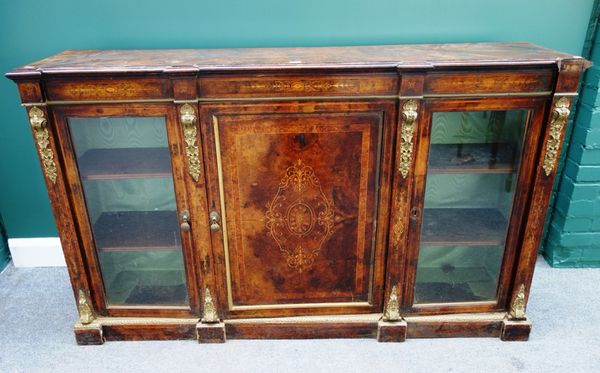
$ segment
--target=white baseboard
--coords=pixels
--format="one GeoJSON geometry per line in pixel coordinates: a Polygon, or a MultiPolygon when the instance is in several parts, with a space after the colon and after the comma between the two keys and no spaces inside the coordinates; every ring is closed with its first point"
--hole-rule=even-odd
{"type": "Polygon", "coordinates": [[[8,238],[8,244],[11,254],[13,263],[15,267],[51,267],[66,266],[61,244],[58,237],[49,237],[45,238],[8,238]]]}

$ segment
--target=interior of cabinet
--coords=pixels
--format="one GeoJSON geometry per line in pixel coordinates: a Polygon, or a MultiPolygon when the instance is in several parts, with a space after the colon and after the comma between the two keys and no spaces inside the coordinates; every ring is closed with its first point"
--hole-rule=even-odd
{"type": "Polygon", "coordinates": [[[106,296],[110,305],[133,305],[137,304],[166,305],[186,304],[187,299],[181,242],[165,122],[163,117],[100,117],[96,118],[68,118],[88,214],[105,286],[106,296]]]}
{"type": "Polygon", "coordinates": [[[507,111],[437,112],[432,115],[429,155],[420,239],[420,246],[414,299],[414,303],[444,303],[495,300],[506,238],[522,145],[528,114],[526,110],[507,111]]]}

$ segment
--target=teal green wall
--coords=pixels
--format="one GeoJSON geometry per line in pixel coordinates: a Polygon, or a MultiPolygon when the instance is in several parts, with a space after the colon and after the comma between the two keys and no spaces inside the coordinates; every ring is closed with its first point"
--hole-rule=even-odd
{"type": "MultiPolygon", "coordinates": [[[[334,45],[446,42],[505,41],[528,41],[575,54],[581,53],[593,0],[485,0],[403,0],[308,0],[296,1],[272,0],[238,1],[226,0],[213,1],[190,0],[185,1],[69,0],[56,1],[0,0],[0,71],[5,72],[13,68],[67,49],[138,48],[183,48],[334,45]]],[[[57,236],[25,113],[19,106],[19,98],[14,84],[6,79],[0,79],[0,207],[9,237],[57,236]]]]}
{"type": "Polygon", "coordinates": [[[568,147],[565,148],[563,166],[559,174],[555,196],[545,244],[544,256],[551,265],[557,267],[600,267],[600,29],[598,25],[600,17],[600,1],[596,0],[594,13],[591,18],[586,45],[583,55],[593,61],[594,65],[585,74],[572,128],[568,147]]]}

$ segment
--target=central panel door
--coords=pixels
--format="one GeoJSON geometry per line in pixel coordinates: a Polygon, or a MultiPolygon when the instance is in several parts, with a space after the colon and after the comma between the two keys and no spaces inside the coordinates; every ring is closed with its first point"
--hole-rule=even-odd
{"type": "Polygon", "coordinates": [[[250,105],[208,105],[202,107],[203,129],[208,163],[209,206],[213,212],[212,233],[214,253],[222,280],[217,291],[220,309],[231,316],[261,316],[381,312],[385,234],[388,210],[379,206],[387,206],[388,192],[387,182],[389,159],[382,159],[382,149],[389,145],[393,104],[377,103],[297,103],[250,105]]]}

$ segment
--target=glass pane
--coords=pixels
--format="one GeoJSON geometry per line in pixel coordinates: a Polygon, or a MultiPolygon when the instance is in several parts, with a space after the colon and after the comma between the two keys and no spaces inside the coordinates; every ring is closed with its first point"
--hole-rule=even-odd
{"type": "Polygon", "coordinates": [[[68,118],[87,208],[105,287],[107,302],[111,305],[187,305],[184,267],[170,158],[164,117],[112,117],[108,118],[68,118]]]}
{"type": "Polygon", "coordinates": [[[495,300],[518,169],[520,162],[524,132],[528,118],[528,110],[512,110],[508,111],[447,112],[433,113],[430,144],[415,293],[415,303],[438,303],[495,300]]]}

